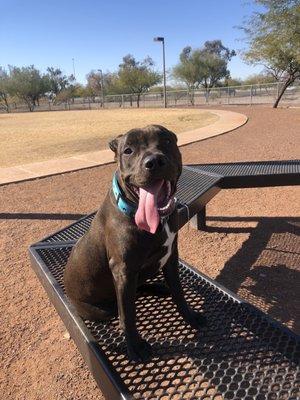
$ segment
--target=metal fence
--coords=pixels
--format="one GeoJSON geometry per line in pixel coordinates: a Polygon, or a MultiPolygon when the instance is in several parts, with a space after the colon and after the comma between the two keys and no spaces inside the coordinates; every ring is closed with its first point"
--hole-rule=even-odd
{"type": "MultiPolygon", "coordinates": [[[[167,103],[169,107],[184,106],[194,106],[214,104],[215,105],[233,105],[272,104],[277,97],[282,85],[281,83],[275,83],[273,84],[262,84],[224,87],[213,88],[208,92],[202,89],[192,91],[182,90],[177,90],[167,91],[167,103]]],[[[113,95],[105,96],[105,105],[107,108],[120,107],[126,108],[137,107],[137,95],[129,94],[113,95]]],[[[140,96],[139,107],[163,107],[163,92],[158,93],[147,93],[140,96]]],[[[300,82],[286,89],[284,96],[281,100],[281,104],[300,105],[300,82]]]]}
{"type": "MultiPolygon", "coordinates": [[[[262,84],[235,86],[213,88],[208,92],[202,89],[192,91],[184,90],[173,90],[167,91],[167,103],[168,107],[179,107],[211,105],[241,105],[270,104],[274,103],[282,87],[282,83],[273,83],[271,84],[262,84]]],[[[135,94],[104,95],[104,105],[101,98],[76,98],[71,101],[58,103],[41,100],[39,106],[35,106],[35,111],[49,111],[70,110],[99,109],[106,108],[110,109],[117,108],[131,108],[142,107],[146,108],[157,107],[163,107],[163,92],[146,93],[139,96],[135,94]]],[[[300,81],[292,86],[288,87],[280,102],[281,105],[300,105],[300,81]]],[[[12,112],[23,112],[28,111],[28,107],[24,104],[13,103],[10,107],[12,112]]],[[[0,107],[0,111],[5,112],[5,110],[0,107]]]]}

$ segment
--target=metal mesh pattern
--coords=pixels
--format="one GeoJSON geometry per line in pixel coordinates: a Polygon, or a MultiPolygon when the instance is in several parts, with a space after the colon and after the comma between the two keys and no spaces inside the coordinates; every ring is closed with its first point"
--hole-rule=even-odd
{"type": "MultiPolygon", "coordinates": [[[[202,310],[208,318],[208,325],[202,332],[198,333],[185,324],[169,297],[163,298],[141,295],[137,300],[138,329],[142,336],[152,344],[154,357],[149,362],[137,364],[128,360],[125,349],[124,338],[118,327],[118,322],[116,318],[107,323],[95,323],[86,321],[86,325],[106,355],[129,389],[134,399],[210,399],[219,400],[223,399],[266,400],[286,399],[293,400],[299,399],[300,394],[299,390],[300,374],[299,368],[300,344],[295,336],[270,321],[260,312],[252,307],[237,300],[201,275],[182,264],[180,264],[181,277],[187,300],[194,309],[202,310]]],[[[63,272],[71,247],[35,249],[57,282],[63,288],[63,272]]]]}
{"type": "Polygon", "coordinates": [[[204,164],[190,165],[189,167],[196,171],[209,173],[218,174],[222,176],[249,176],[283,174],[300,174],[300,160],[293,160],[289,161],[273,161],[251,162],[235,163],[213,164],[204,164]]]}
{"type": "Polygon", "coordinates": [[[212,187],[219,181],[220,177],[211,176],[206,174],[199,173],[190,169],[184,168],[178,182],[178,187],[177,191],[176,196],[181,204],[186,204],[188,205],[197,199],[202,195],[209,189],[212,187]]]}
{"type": "Polygon", "coordinates": [[[95,215],[95,213],[93,213],[83,218],[71,225],[67,228],[60,231],[50,236],[43,240],[43,242],[49,242],[49,243],[68,241],[73,240],[77,240],[88,230],[95,215]]]}

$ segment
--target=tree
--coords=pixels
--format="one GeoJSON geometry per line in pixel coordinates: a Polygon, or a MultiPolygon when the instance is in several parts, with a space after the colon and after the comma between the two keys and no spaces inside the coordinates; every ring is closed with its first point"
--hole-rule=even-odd
{"type": "Polygon", "coordinates": [[[105,93],[113,95],[116,94],[123,94],[124,90],[127,91],[129,90],[125,90],[126,88],[124,89],[124,85],[121,81],[117,72],[111,73],[113,72],[110,72],[103,75],[105,93]]]}
{"type": "Polygon", "coordinates": [[[193,49],[189,46],[185,47],[180,54],[180,62],[173,68],[173,76],[182,81],[187,85],[189,91],[193,91],[201,86],[205,88],[206,98],[207,98],[211,88],[219,85],[221,79],[225,79],[230,77],[230,73],[227,67],[228,63],[231,59],[236,54],[234,50],[230,50],[224,46],[220,40],[215,40],[211,41],[205,41],[203,48],[193,49]]]}
{"type": "Polygon", "coordinates": [[[242,81],[243,80],[234,78],[228,77],[230,78],[225,78],[224,83],[225,86],[238,86],[242,85],[242,81]]]}
{"type": "Polygon", "coordinates": [[[48,80],[49,89],[49,93],[48,97],[52,100],[62,91],[66,89],[69,85],[72,80],[72,77],[68,77],[62,73],[62,72],[59,68],[49,67],[47,69],[47,74],[46,76],[48,80]]]}
{"type": "Polygon", "coordinates": [[[260,94],[263,90],[268,96],[272,96],[276,87],[274,87],[274,84],[276,85],[276,81],[274,77],[269,73],[265,72],[267,73],[260,73],[251,75],[244,79],[243,84],[244,85],[251,85],[251,92],[253,96],[256,96],[259,91],[260,94]]]}
{"type": "Polygon", "coordinates": [[[94,102],[96,96],[100,96],[102,93],[103,88],[102,87],[102,79],[103,79],[100,72],[96,72],[93,70],[86,75],[87,82],[87,86],[86,87],[88,92],[93,100],[94,102]]]}
{"type": "Polygon", "coordinates": [[[300,0],[255,0],[256,3],[264,7],[264,12],[257,12],[250,17],[246,23],[246,26],[242,28],[246,34],[246,38],[249,49],[243,53],[245,60],[251,64],[258,65],[263,65],[265,68],[277,81],[283,83],[273,106],[276,109],[285,91],[296,79],[300,78],[300,0]]]}
{"type": "Polygon", "coordinates": [[[226,79],[230,78],[230,72],[227,68],[228,63],[232,57],[236,55],[235,50],[230,50],[224,46],[220,40],[214,40],[212,41],[206,41],[202,50],[200,50],[200,58],[202,62],[203,70],[203,74],[202,85],[208,93],[212,87],[217,86],[221,79],[225,78],[226,79]]]}
{"type": "Polygon", "coordinates": [[[66,104],[74,103],[74,99],[77,97],[86,97],[86,89],[83,85],[73,82],[75,83],[70,83],[67,87],[59,92],[55,98],[54,102],[58,104],[61,103],[68,103],[66,104]]]}
{"type": "Polygon", "coordinates": [[[203,78],[201,61],[199,55],[199,51],[192,51],[192,49],[189,45],[182,50],[180,57],[180,62],[174,67],[173,72],[173,76],[180,81],[182,81],[187,85],[189,92],[199,87],[203,78]]]}
{"type": "Polygon", "coordinates": [[[264,84],[275,83],[276,81],[276,79],[270,74],[265,73],[261,73],[259,74],[255,74],[251,75],[244,79],[243,84],[246,85],[264,84]]]}
{"type": "Polygon", "coordinates": [[[132,93],[137,95],[137,107],[139,107],[140,99],[141,94],[147,92],[149,88],[155,85],[161,81],[161,75],[153,70],[154,61],[149,57],[145,58],[144,60],[140,62],[135,60],[135,58],[129,54],[123,58],[123,62],[119,66],[118,75],[120,88],[122,88],[124,92],[132,93]]]}
{"type": "Polygon", "coordinates": [[[33,111],[35,106],[39,104],[39,99],[43,96],[49,91],[49,83],[48,79],[45,75],[41,75],[40,71],[36,69],[32,64],[31,66],[19,68],[13,66],[9,66],[10,75],[9,84],[9,93],[14,96],[16,96],[27,104],[29,111],[33,111]]]}
{"type": "Polygon", "coordinates": [[[0,69],[0,106],[2,106],[6,112],[10,113],[9,100],[9,76],[7,72],[1,66],[0,69]]]}

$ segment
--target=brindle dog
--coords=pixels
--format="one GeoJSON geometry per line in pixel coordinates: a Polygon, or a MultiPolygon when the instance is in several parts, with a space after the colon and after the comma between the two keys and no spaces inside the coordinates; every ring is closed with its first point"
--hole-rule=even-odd
{"type": "Polygon", "coordinates": [[[137,332],[135,301],[137,290],[150,278],[155,276],[161,268],[169,291],[183,319],[196,329],[205,323],[205,317],[190,308],[185,300],[179,277],[178,266],[177,232],[178,228],[175,195],[177,182],[182,170],[182,162],[175,134],[160,125],[152,125],[141,129],[134,129],[110,142],[110,148],[114,151],[117,164],[115,183],[118,193],[111,188],[108,192],[103,204],[95,216],[90,228],[74,247],[67,264],[64,277],[66,292],[81,317],[91,320],[106,320],[119,313],[120,325],[125,334],[129,358],[142,361],[151,355],[151,347],[137,332]],[[119,197],[135,211],[131,216],[120,206],[119,197]]]}

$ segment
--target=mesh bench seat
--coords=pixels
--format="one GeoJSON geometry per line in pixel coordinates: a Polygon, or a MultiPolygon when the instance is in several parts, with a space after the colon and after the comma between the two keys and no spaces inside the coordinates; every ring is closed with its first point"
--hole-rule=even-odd
{"type": "MultiPolygon", "coordinates": [[[[299,379],[300,339],[294,333],[259,310],[181,260],[180,265],[181,279],[187,300],[194,309],[203,310],[208,318],[208,326],[198,333],[187,325],[177,312],[170,298],[159,298],[143,294],[137,299],[137,323],[139,331],[153,346],[153,358],[143,364],[128,361],[123,333],[118,329],[118,318],[102,324],[80,319],[65,295],[63,280],[63,272],[72,247],[88,228],[95,214],[93,213],[31,246],[29,250],[32,266],[86,362],[104,395],[108,399],[244,399],[249,400],[280,399],[299,400],[299,379]]],[[[233,185],[233,181],[228,181],[231,177],[243,179],[257,177],[257,186],[262,186],[262,175],[267,187],[272,180],[272,185],[300,184],[300,161],[287,161],[283,162],[194,165],[186,166],[180,179],[177,195],[181,226],[197,213],[224,187],[233,185]]],[[[255,185],[255,181],[248,182],[255,185]]]]}

